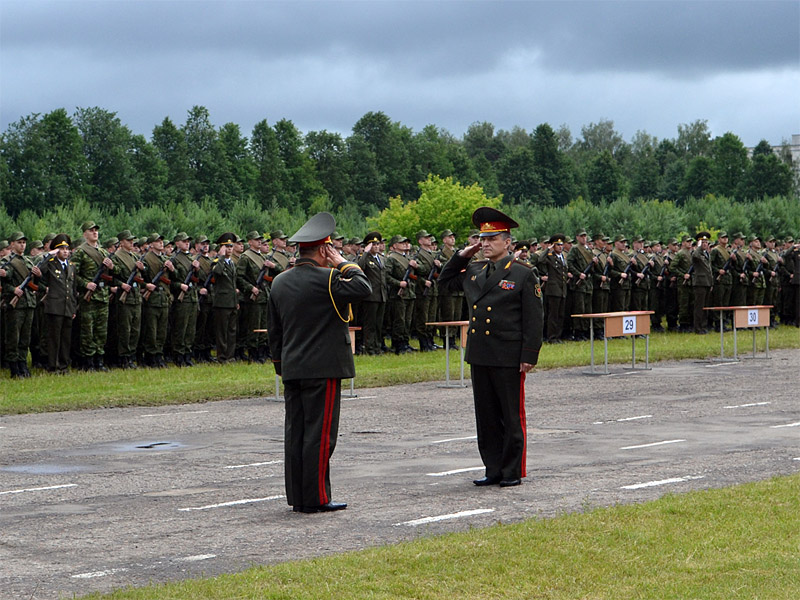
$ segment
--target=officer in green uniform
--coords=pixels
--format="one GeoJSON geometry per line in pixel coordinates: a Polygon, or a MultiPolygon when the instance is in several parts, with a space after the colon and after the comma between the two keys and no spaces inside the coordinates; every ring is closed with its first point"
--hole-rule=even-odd
{"type": "Polygon", "coordinates": [[[65,234],[59,234],[52,239],[53,254],[42,267],[41,288],[45,288],[44,311],[48,343],[47,371],[53,373],[65,373],[69,370],[70,358],[72,324],[77,312],[77,297],[74,265],[69,262],[71,239],[65,234]]]}
{"type": "Polygon", "coordinates": [[[171,279],[170,289],[172,296],[172,322],[171,347],[175,364],[180,367],[187,366],[194,366],[192,356],[199,310],[197,288],[200,282],[198,274],[200,267],[200,262],[194,258],[190,252],[191,239],[186,232],[178,232],[173,240],[176,249],[170,259],[175,269],[171,279]]]}
{"type": "Polygon", "coordinates": [[[542,341],[543,316],[541,288],[532,268],[515,260],[509,252],[511,235],[510,230],[518,224],[501,212],[489,207],[480,207],[473,214],[473,221],[481,230],[481,243],[470,246],[461,251],[448,262],[440,277],[440,286],[462,288],[471,311],[465,358],[471,369],[479,451],[485,467],[485,476],[474,481],[474,485],[483,486],[498,484],[503,487],[517,486],[526,475],[527,440],[525,410],[525,375],[536,365],[542,341]],[[486,260],[469,262],[480,246],[486,260]]]}
{"type": "Polygon", "coordinates": [[[282,230],[278,229],[271,232],[270,235],[272,246],[272,252],[268,255],[269,260],[276,263],[279,267],[273,275],[273,276],[289,268],[294,264],[295,260],[293,256],[288,252],[287,245],[288,237],[282,230]]]}
{"type": "Polygon", "coordinates": [[[697,233],[696,238],[699,246],[692,252],[692,264],[694,268],[692,274],[692,287],[694,298],[693,322],[694,332],[698,334],[704,334],[708,333],[707,325],[708,321],[708,314],[704,309],[708,304],[711,297],[711,289],[714,283],[714,278],[710,258],[709,248],[710,232],[703,231],[697,233]]]}
{"type": "Polygon", "coordinates": [[[564,234],[554,234],[550,239],[551,248],[547,252],[540,263],[542,278],[546,283],[544,287],[544,294],[546,306],[547,320],[546,334],[548,343],[560,343],[564,320],[564,313],[569,277],[569,273],[566,258],[563,253],[564,234]]]}
{"type": "Polygon", "coordinates": [[[212,261],[211,272],[213,278],[212,299],[212,309],[216,343],[217,360],[222,364],[234,360],[236,345],[238,314],[239,305],[236,284],[236,266],[231,255],[236,235],[230,232],[225,232],[217,240],[219,247],[217,257],[212,261]]]}
{"type": "MultiPolygon", "coordinates": [[[[587,314],[592,312],[592,299],[594,290],[593,281],[593,272],[600,261],[593,254],[588,244],[588,233],[582,228],[576,234],[576,241],[570,250],[567,259],[569,271],[572,275],[569,284],[573,294],[573,304],[572,308],[573,314],[587,314]]],[[[589,339],[589,319],[576,319],[574,325],[575,339],[589,339]]]]}
{"type": "Polygon", "coordinates": [[[142,258],[144,269],[145,290],[143,294],[142,325],[142,336],[143,358],[145,365],[156,367],[166,367],[166,362],[164,358],[164,347],[166,340],[171,299],[170,288],[175,267],[171,261],[166,259],[163,253],[163,236],[157,233],[153,233],[148,237],[149,249],[142,258]]]}
{"type": "Polygon", "coordinates": [[[619,312],[629,310],[630,303],[631,283],[631,277],[630,272],[635,259],[629,256],[625,251],[627,239],[624,235],[620,234],[614,238],[614,249],[610,252],[611,266],[609,270],[610,281],[610,300],[609,307],[611,312],[619,312]]]}
{"type": "Polygon", "coordinates": [[[409,239],[401,235],[395,235],[390,240],[389,246],[390,250],[386,262],[386,278],[389,286],[388,295],[388,308],[390,312],[392,347],[396,354],[415,351],[410,347],[410,333],[414,307],[416,272],[417,264],[415,260],[409,259],[406,253],[406,249],[410,244],[409,239]]]}
{"type": "Polygon", "coordinates": [[[369,281],[357,264],[346,261],[330,244],[330,235],[336,224],[330,213],[319,213],[310,219],[291,239],[300,244],[300,255],[293,268],[278,275],[273,282],[269,303],[269,336],[272,358],[276,371],[283,378],[286,410],[285,429],[285,477],[287,500],[295,512],[308,513],[336,511],[346,508],[347,504],[332,501],[329,462],[336,445],[340,410],[341,379],[355,377],[355,371],[348,330],[350,309],[348,304],[368,297],[371,291],[369,281]]]}
{"type": "Polygon", "coordinates": [[[361,301],[362,313],[362,329],[364,344],[364,351],[369,355],[378,355],[382,353],[381,347],[383,339],[382,326],[386,304],[388,300],[385,258],[381,256],[380,252],[382,237],[379,232],[374,231],[367,234],[363,241],[365,248],[357,263],[369,281],[372,290],[369,296],[361,301]]]}
{"type": "Polygon", "coordinates": [[[104,354],[109,318],[109,283],[111,282],[114,265],[107,251],[98,245],[99,227],[94,221],[87,221],[82,224],[84,242],[74,251],[71,261],[75,267],[77,287],[79,296],[78,316],[79,336],[79,365],[80,369],[107,371],[104,361],[104,354]],[[99,272],[101,276],[96,283],[94,280],[99,272]]]}
{"type": "Polygon", "coordinates": [[[27,238],[23,232],[14,232],[8,239],[11,251],[0,269],[0,280],[2,280],[2,302],[6,308],[3,315],[4,327],[4,349],[6,363],[9,367],[12,379],[30,377],[30,372],[27,365],[28,350],[30,345],[31,331],[36,300],[35,290],[36,286],[34,279],[41,277],[42,272],[25,253],[27,238]]]}
{"type": "Polygon", "coordinates": [[[118,289],[116,304],[116,327],[117,351],[119,366],[124,369],[137,369],[135,358],[141,330],[142,308],[141,287],[144,283],[144,266],[135,250],[134,243],[136,239],[129,230],[124,230],[117,235],[120,246],[111,259],[115,266],[113,272],[114,284],[118,289]]]}
{"type": "Polygon", "coordinates": [[[258,231],[251,231],[247,234],[248,248],[242,255],[237,265],[237,287],[241,291],[240,312],[239,322],[241,326],[238,336],[243,342],[243,347],[247,350],[249,360],[263,364],[267,358],[265,352],[259,348],[259,334],[254,330],[267,328],[267,304],[269,292],[264,279],[270,269],[276,269],[277,263],[269,260],[261,252],[263,237],[258,231]]]}
{"type": "Polygon", "coordinates": [[[691,286],[691,275],[689,272],[692,266],[692,236],[684,235],[681,241],[681,247],[670,264],[670,272],[675,278],[677,294],[679,331],[684,332],[688,332],[692,331],[693,315],[693,296],[691,286]]]}
{"type": "Polygon", "coordinates": [[[437,299],[436,280],[436,275],[442,264],[436,257],[433,248],[431,235],[425,230],[419,230],[415,236],[420,247],[414,258],[417,263],[416,274],[417,278],[416,282],[414,310],[414,321],[416,325],[416,331],[421,351],[431,351],[436,349],[434,342],[434,328],[425,324],[436,320],[437,299]]]}

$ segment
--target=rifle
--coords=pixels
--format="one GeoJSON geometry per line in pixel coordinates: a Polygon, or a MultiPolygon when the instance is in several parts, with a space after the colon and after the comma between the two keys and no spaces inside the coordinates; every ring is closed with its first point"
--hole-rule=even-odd
{"type": "MultiPolygon", "coordinates": [[[[100,280],[109,281],[109,282],[113,280],[111,276],[105,273],[106,269],[105,265],[101,264],[93,278],[92,281],[95,285],[99,284],[100,280]]],[[[88,290],[84,296],[84,300],[88,303],[91,299],[95,290],[88,290]]],[[[116,253],[111,253],[107,258],[111,258],[116,253]]]]}
{"type": "MultiPolygon", "coordinates": [[[[632,267],[633,263],[632,261],[629,261],[626,267],[623,272],[624,275],[630,274],[629,273],[632,267]]],[[[620,278],[618,284],[620,285],[624,282],[625,278],[621,277],[620,278]]]]}
{"type": "MultiPolygon", "coordinates": [[[[406,270],[401,280],[407,283],[409,282],[412,267],[409,265],[406,270]]],[[[406,288],[400,287],[397,293],[398,296],[402,296],[406,288]]]]}
{"type": "MultiPolygon", "coordinates": [[[[150,283],[157,286],[159,282],[167,283],[171,283],[169,279],[164,277],[166,267],[162,266],[162,267],[150,283]]],[[[143,294],[143,298],[148,301],[152,292],[150,290],[146,290],[143,294]]]]}
{"type": "Polygon", "coordinates": [[[670,261],[670,259],[667,255],[664,259],[664,263],[658,275],[661,279],[657,282],[656,287],[660,287],[664,280],[664,276],[668,268],[670,261]]]}
{"type": "MultiPolygon", "coordinates": [[[[724,265],[723,264],[722,270],[726,273],[729,271],[731,263],[737,253],[739,249],[737,248],[732,251],[729,257],[724,265]]],[[[718,274],[715,280],[719,281],[723,274],[718,274]]]]}
{"type": "MultiPolygon", "coordinates": [[[[261,286],[264,281],[270,282],[275,278],[268,275],[270,267],[264,264],[261,269],[256,280],[256,287],[263,289],[261,286]]],[[[255,301],[257,296],[252,293],[250,297],[251,301],[255,301]]]]}
{"type": "MultiPolygon", "coordinates": [[[[642,275],[646,275],[648,271],[649,271],[651,266],[650,262],[648,262],[642,270],[641,273],[642,275]]],[[[641,285],[639,284],[643,281],[644,277],[642,278],[637,278],[636,282],[636,285],[641,285]]]]}
{"type": "MultiPolygon", "coordinates": [[[[593,259],[592,261],[590,261],[588,266],[582,271],[583,275],[588,275],[590,270],[594,267],[595,264],[593,259]]],[[[585,280],[586,279],[581,279],[579,278],[576,284],[576,287],[581,285],[585,280]]],[[[608,269],[608,263],[607,265],[606,269],[607,267],[608,269]]]]}
{"type": "MultiPolygon", "coordinates": [[[[189,286],[190,289],[193,283],[199,282],[199,279],[195,276],[195,272],[194,267],[188,270],[186,278],[184,279],[183,284],[189,286]]],[[[177,298],[177,301],[182,302],[185,296],[185,291],[181,290],[177,298]]]]}
{"type": "MultiPolygon", "coordinates": [[[[432,282],[437,275],[438,271],[438,267],[434,264],[429,274],[425,280],[432,282]]],[[[426,286],[423,292],[423,296],[427,296],[428,293],[432,287],[426,286]]]]}
{"type": "MultiPolygon", "coordinates": [[[[143,279],[138,276],[138,270],[136,266],[134,266],[126,282],[126,285],[131,286],[134,282],[140,284],[145,283],[143,279]]],[[[124,303],[127,297],[128,292],[123,289],[118,301],[124,303]]]]}
{"type": "MultiPolygon", "coordinates": [[[[691,265],[686,274],[687,275],[691,275],[695,269],[695,265],[691,265]]],[[[682,280],[682,285],[686,285],[689,280],[690,282],[690,279],[686,279],[684,278],[683,282],[682,280]]]]}
{"type": "MultiPolygon", "coordinates": [[[[40,288],[32,281],[33,277],[32,269],[19,287],[23,291],[28,288],[35,292],[40,288]]],[[[46,253],[43,259],[35,265],[37,268],[41,268],[51,257],[50,253],[46,253]]],[[[18,304],[19,296],[15,296],[10,300],[9,304],[13,309],[18,304]]],[[[10,264],[10,260],[5,264],[10,264]]]]}
{"type": "Polygon", "coordinates": [[[752,277],[752,280],[754,283],[763,271],[764,263],[760,262],[752,277]]]}

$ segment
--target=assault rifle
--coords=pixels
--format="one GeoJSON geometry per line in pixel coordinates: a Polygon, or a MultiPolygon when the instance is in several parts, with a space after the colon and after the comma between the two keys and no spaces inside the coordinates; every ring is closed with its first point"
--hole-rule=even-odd
{"type": "MultiPolygon", "coordinates": [[[[145,283],[143,279],[138,276],[138,270],[136,266],[134,266],[126,282],[126,285],[130,286],[136,283],[140,285],[145,283]]],[[[124,303],[127,297],[128,291],[127,293],[124,288],[119,298],[119,301],[124,303]]]]}
{"type": "MultiPolygon", "coordinates": [[[[425,280],[433,282],[433,281],[438,275],[438,267],[435,265],[433,265],[430,272],[425,280]]],[[[432,288],[432,286],[426,286],[423,292],[423,296],[427,296],[429,292],[432,288]]]]}
{"type": "Polygon", "coordinates": [[[667,272],[670,261],[670,259],[668,256],[664,258],[664,262],[658,276],[658,277],[662,278],[657,282],[656,287],[660,287],[664,280],[665,273],[667,272]]]}
{"type": "MultiPolygon", "coordinates": [[[[594,260],[590,261],[588,266],[582,271],[583,275],[588,275],[592,268],[593,268],[595,264],[594,260]]],[[[576,287],[581,285],[585,280],[586,279],[581,279],[579,278],[576,284],[576,287]]],[[[608,269],[608,264],[607,267],[608,269]]]]}
{"type": "MultiPolygon", "coordinates": [[[[150,283],[157,286],[160,283],[170,284],[170,279],[164,276],[167,267],[162,266],[162,267],[150,283]]],[[[146,300],[148,300],[152,293],[150,290],[145,290],[142,297],[146,300]]]]}
{"type": "MultiPolygon", "coordinates": [[[[652,263],[648,262],[642,270],[641,273],[643,275],[647,275],[647,273],[650,269],[652,263]]],[[[644,279],[644,277],[640,278],[637,278],[636,282],[636,285],[640,285],[640,284],[644,279]]]]}
{"type": "Polygon", "coordinates": [[[729,257],[726,262],[722,267],[723,273],[717,275],[716,280],[719,281],[723,274],[727,273],[730,269],[731,264],[739,249],[737,248],[732,251],[729,257]]]}
{"type": "MultiPolygon", "coordinates": [[[[193,283],[199,282],[199,280],[196,276],[194,267],[188,270],[187,275],[182,283],[190,288],[191,288],[193,283]]],[[[186,292],[182,290],[177,297],[177,301],[183,301],[186,292]]]]}
{"type": "MultiPolygon", "coordinates": [[[[256,287],[263,289],[262,286],[263,282],[269,282],[273,281],[274,277],[268,275],[270,267],[264,264],[261,269],[256,280],[256,287]]],[[[255,301],[257,296],[252,293],[250,297],[251,301],[255,301]]]]}
{"type": "MultiPolygon", "coordinates": [[[[101,279],[109,282],[113,280],[111,276],[106,273],[107,267],[103,264],[101,264],[94,276],[91,282],[96,285],[100,284],[101,279]]],[[[94,293],[97,288],[94,290],[88,290],[84,296],[84,300],[89,303],[94,293]]],[[[111,253],[107,258],[111,258],[116,253],[111,253]]]]}
{"type": "MultiPolygon", "coordinates": [[[[623,275],[628,275],[632,267],[634,259],[631,259],[628,263],[626,267],[623,272],[623,275]]],[[[620,277],[618,284],[620,285],[624,282],[626,278],[622,277],[620,277]]]]}
{"type": "MultiPolygon", "coordinates": [[[[20,289],[24,291],[26,288],[30,288],[34,292],[38,291],[38,287],[32,280],[34,275],[31,269],[28,275],[19,286],[20,289]]],[[[46,253],[42,260],[35,265],[37,268],[41,268],[51,257],[50,253],[46,253]]],[[[11,307],[16,307],[20,297],[15,295],[10,301],[9,303],[11,307]]],[[[6,263],[6,264],[10,264],[10,260],[6,263]]]]}
{"type": "MultiPolygon", "coordinates": [[[[402,281],[406,282],[408,285],[411,275],[412,267],[409,265],[406,270],[401,280],[402,281]]],[[[397,295],[402,296],[406,288],[400,287],[397,293],[397,295]]]]}
{"type": "MultiPolygon", "coordinates": [[[[691,265],[686,274],[686,275],[690,275],[694,272],[695,268],[695,265],[691,265]]],[[[690,279],[683,278],[682,285],[686,285],[690,280],[690,279]]]]}

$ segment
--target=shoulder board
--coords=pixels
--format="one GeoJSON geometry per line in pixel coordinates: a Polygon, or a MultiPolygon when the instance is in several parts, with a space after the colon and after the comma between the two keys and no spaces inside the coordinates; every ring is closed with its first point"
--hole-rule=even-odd
{"type": "Polygon", "coordinates": [[[521,261],[517,259],[514,259],[513,262],[514,264],[518,264],[522,266],[526,267],[530,269],[532,268],[532,265],[529,264],[521,261]]]}
{"type": "Polygon", "coordinates": [[[218,262],[219,261],[219,257],[217,257],[212,260],[212,264],[214,264],[218,262]]]}
{"type": "Polygon", "coordinates": [[[48,261],[49,262],[51,262],[55,260],[57,258],[55,256],[51,257],[48,261]]]}
{"type": "Polygon", "coordinates": [[[552,251],[548,251],[547,256],[552,256],[554,255],[552,251]]]}

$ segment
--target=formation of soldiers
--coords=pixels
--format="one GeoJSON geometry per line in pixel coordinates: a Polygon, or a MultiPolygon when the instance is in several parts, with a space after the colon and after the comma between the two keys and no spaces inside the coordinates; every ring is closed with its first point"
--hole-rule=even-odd
{"type": "MultiPolygon", "coordinates": [[[[169,361],[182,368],[201,362],[254,361],[262,364],[269,359],[267,305],[273,277],[294,265],[296,249],[287,245],[288,236],[278,229],[267,234],[252,230],[243,239],[231,231],[218,236],[213,244],[205,234],[191,237],[182,231],[169,240],[157,233],[137,238],[128,229],[100,242],[99,225],[91,221],[82,224],[82,239],[72,241],[64,233],[29,242],[21,231],[0,242],[0,336],[3,364],[14,377],[29,377],[28,355],[34,367],[62,374],[70,368],[105,371],[109,368],[165,367],[169,361]]],[[[771,325],[800,325],[800,245],[792,238],[719,233],[712,247],[708,232],[661,241],[618,235],[614,238],[579,230],[573,239],[561,233],[548,238],[514,241],[515,256],[537,270],[544,295],[547,342],[588,339],[588,319],[572,318],[573,314],[652,310],[651,329],[703,333],[719,325],[719,311],[703,311],[708,306],[773,305],[771,325]]],[[[466,320],[468,312],[462,293],[439,289],[437,275],[459,249],[478,242],[477,229],[457,247],[455,234],[447,228],[437,237],[421,229],[412,239],[396,234],[386,241],[379,231],[369,232],[363,239],[332,235],[332,242],[347,260],[357,262],[372,283],[372,294],[352,308],[358,352],[371,355],[435,350],[445,334],[427,323],[466,320]]]]}

